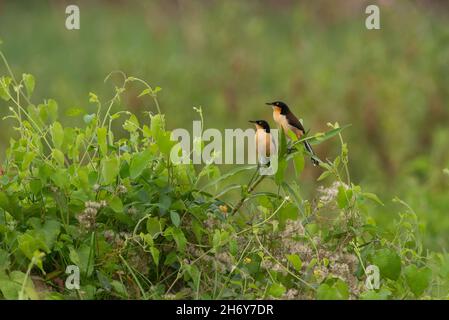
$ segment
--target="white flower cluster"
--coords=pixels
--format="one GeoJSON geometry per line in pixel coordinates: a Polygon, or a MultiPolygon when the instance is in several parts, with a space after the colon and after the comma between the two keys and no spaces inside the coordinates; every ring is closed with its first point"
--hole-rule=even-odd
{"type": "Polygon", "coordinates": [[[85,204],[85,209],[82,213],[77,216],[77,219],[80,224],[81,228],[85,230],[90,230],[94,228],[95,226],[96,220],[96,216],[99,210],[107,205],[106,201],[103,200],[99,202],[91,201],[87,201],[85,204]]]}

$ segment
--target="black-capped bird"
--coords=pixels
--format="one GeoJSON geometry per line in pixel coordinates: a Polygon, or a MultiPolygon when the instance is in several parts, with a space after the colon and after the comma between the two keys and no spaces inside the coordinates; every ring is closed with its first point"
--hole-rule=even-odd
{"type": "MultiPolygon", "coordinates": [[[[305,133],[305,130],[303,126],[296,116],[292,113],[287,105],[283,102],[279,101],[274,101],[276,102],[265,103],[273,108],[273,117],[276,123],[281,126],[288,138],[288,132],[292,131],[296,136],[299,140],[305,133]]],[[[308,141],[304,141],[304,145],[306,149],[312,156],[311,158],[312,162],[315,166],[319,164],[319,161],[314,157],[315,155],[311,146],[308,141]]]]}
{"type": "Polygon", "coordinates": [[[249,122],[255,124],[256,130],[255,138],[257,159],[259,164],[264,165],[268,165],[270,161],[270,157],[276,154],[277,151],[275,142],[270,132],[270,127],[267,121],[263,120],[250,120],[249,122]]]}

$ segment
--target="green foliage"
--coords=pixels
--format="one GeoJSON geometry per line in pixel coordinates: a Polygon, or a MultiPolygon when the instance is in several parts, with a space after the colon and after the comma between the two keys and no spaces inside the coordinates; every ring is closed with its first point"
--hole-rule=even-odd
{"type": "Polygon", "coordinates": [[[345,282],[340,279],[329,279],[324,283],[320,285],[317,291],[317,299],[324,300],[345,300],[349,298],[349,291],[348,286],[345,282]]]}
{"type": "Polygon", "coordinates": [[[401,259],[397,253],[389,249],[381,249],[376,251],[373,257],[373,264],[379,267],[381,274],[381,276],[392,280],[397,280],[400,274],[401,270],[401,259]]]}
{"type": "Polygon", "coordinates": [[[432,271],[426,267],[422,268],[418,268],[414,265],[410,265],[405,268],[404,272],[407,284],[415,296],[419,297],[425,290],[429,286],[432,276],[432,271]]]}
{"type": "MultiPolygon", "coordinates": [[[[200,166],[171,163],[169,157],[173,142],[157,100],[158,86],[154,89],[138,78],[126,77],[104,110],[104,101],[92,92],[88,100],[99,108],[92,114],[76,114],[84,125],[69,127],[58,120],[58,103],[50,99],[41,104],[25,106],[12,93],[13,77],[2,77],[0,95],[11,107],[11,115],[20,129],[11,140],[2,168],[0,183],[0,296],[6,299],[170,299],[177,298],[200,299],[310,299],[394,299],[428,297],[440,298],[448,284],[449,257],[441,253],[424,253],[417,216],[401,199],[394,200],[407,209],[398,213],[392,230],[380,228],[369,211],[384,205],[379,198],[353,182],[349,174],[349,151],[342,135],[344,127],[332,123],[328,132],[305,138],[316,143],[333,143],[340,138],[340,154],[334,159],[320,162],[322,184],[313,199],[304,199],[298,181],[305,166],[310,165],[300,140],[288,143],[284,135],[280,137],[280,170],[273,176],[260,176],[257,171],[246,185],[236,185],[229,181],[252,170],[255,166],[242,166],[222,174],[215,164],[200,166]],[[159,113],[141,117],[128,112],[110,113],[111,107],[121,101],[129,88],[144,85],[141,96],[150,95],[159,113]],[[65,267],[71,264],[79,266],[81,290],[70,290],[64,287],[65,267]],[[372,289],[365,288],[366,266],[375,264],[380,270],[380,288],[372,289]],[[292,180],[287,173],[290,164],[295,165],[296,177],[292,180]],[[276,185],[278,193],[260,191],[268,185],[276,185]],[[230,195],[234,189],[241,194],[230,195]]],[[[36,82],[31,75],[23,75],[24,87],[17,93],[30,99],[36,82]]]]}

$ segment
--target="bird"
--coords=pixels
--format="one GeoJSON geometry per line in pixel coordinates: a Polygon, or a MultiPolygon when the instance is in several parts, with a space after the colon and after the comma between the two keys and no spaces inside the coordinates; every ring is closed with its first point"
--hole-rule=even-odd
{"type": "MultiPolygon", "coordinates": [[[[273,107],[273,118],[276,123],[282,127],[282,128],[288,137],[288,131],[292,131],[296,136],[299,140],[305,133],[305,130],[303,126],[296,116],[292,113],[286,103],[279,101],[275,101],[266,103],[266,105],[273,107]]],[[[304,145],[307,151],[311,154],[311,158],[313,165],[317,166],[320,162],[315,158],[315,154],[311,146],[308,141],[304,141],[304,145]]]]}
{"type": "Polygon", "coordinates": [[[248,122],[255,124],[256,129],[255,138],[257,159],[259,164],[264,165],[269,165],[271,156],[275,155],[277,151],[276,144],[270,132],[270,127],[267,121],[263,120],[251,120],[248,122]]]}

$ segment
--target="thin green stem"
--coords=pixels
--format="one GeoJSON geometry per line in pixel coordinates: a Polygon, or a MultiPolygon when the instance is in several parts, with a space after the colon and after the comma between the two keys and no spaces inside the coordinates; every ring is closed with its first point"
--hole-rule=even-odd
{"type": "Polygon", "coordinates": [[[119,256],[122,261],[127,268],[128,270],[131,274],[140,290],[142,295],[145,300],[148,300],[148,297],[140,282],[132,269],[128,264],[126,260],[125,260],[121,254],[119,254],[119,256]]]}

